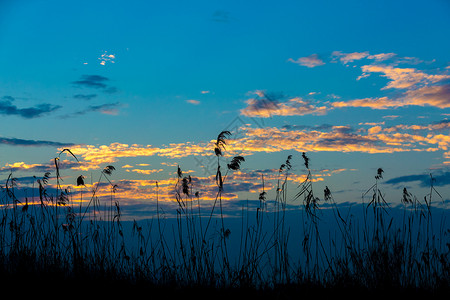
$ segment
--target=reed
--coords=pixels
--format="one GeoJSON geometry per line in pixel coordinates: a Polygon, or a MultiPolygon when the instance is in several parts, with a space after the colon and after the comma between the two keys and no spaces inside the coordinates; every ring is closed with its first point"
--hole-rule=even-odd
{"type": "Polygon", "coordinates": [[[362,196],[362,219],[356,219],[337,204],[330,189],[326,186],[321,200],[314,189],[309,157],[304,152],[301,157],[306,170],[305,179],[290,196],[288,182],[293,156],[289,155],[280,167],[273,201],[268,201],[264,176],[261,177],[261,189],[256,208],[242,207],[239,230],[230,229],[229,220],[224,214],[222,194],[229,172],[237,171],[245,161],[244,157],[238,156],[223,164],[226,140],[231,134],[225,131],[218,135],[214,151],[217,157],[216,183],[218,192],[211,207],[203,207],[201,199],[201,191],[196,191],[195,178],[185,176],[178,165],[174,199],[176,215],[175,219],[168,218],[160,206],[157,181],[156,212],[145,224],[122,221],[120,204],[115,197],[117,187],[111,179],[115,168],[109,165],[99,172],[99,179],[88,192],[82,175],[77,178],[76,184],[82,191],[76,194],[61,186],[61,154],[65,153],[78,160],[69,149],[64,149],[55,159],[55,176],[48,173],[36,180],[38,194],[19,200],[15,176],[10,174],[1,190],[0,207],[0,272],[3,278],[19,278],[28,274],[42,275],[52,273],[69,282],[78,278],[97,280],[125,281],[132,285],[146,285],[154,288],[172,286],[179,288],[196,287],[203,289],[221,289],[284,290],[317,288],[324,289],[400,290],[413,288],[429,291],[448,291],[450,270],[448,260],[450,248],[448,227],[443,219],[438,233],[433,225],[432,204],[436,197],[443,201],[430,176],[430,191],[421,202],[404,188],[402,196],[402,216],[391,215],[392,209],[386,201],[380,183],[384,171],[380,168],[375,176],[375,182],[362,196]],[[325,212],[334,218],[334,233],[323,232],[323,216],[325,212]],[[298,204],[296,211],[300,228],[293,228],[291,199],[298,204]],[[48,188],[50,178],[56,181],[56,189],[51,193],[48,188]],[[109,190],[108,199],[98,197],[100,189],[109,190]],[[299,240],[293,240],[292,229],[301,232],[299,240]]]}

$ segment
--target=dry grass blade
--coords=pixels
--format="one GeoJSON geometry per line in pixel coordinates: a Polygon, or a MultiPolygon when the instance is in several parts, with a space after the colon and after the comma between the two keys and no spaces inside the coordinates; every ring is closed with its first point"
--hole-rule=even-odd
{"type": "Polygon", "coordinates": [[[74,155],[70,149],[65,148],[65,149],[62,150],[58,155],[59,158],[60,156],[63,152],[67,152],[71,154],[77,161],[78,162],[79,162],[78,158],[74,155]]]}

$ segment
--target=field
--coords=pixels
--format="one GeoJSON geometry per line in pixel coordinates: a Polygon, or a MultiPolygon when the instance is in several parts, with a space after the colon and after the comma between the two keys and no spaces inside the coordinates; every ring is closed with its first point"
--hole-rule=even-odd
{"type": "MultiPolygon", "coordinates": [[[[120,204],[115,198],[115,184],[109,179],[115,168],[109,165],[100,172],[100,179],[89,195],[72,194],[60,186],[61,174],[56,157],[54,175],[47,173],[36,179],[36,194],[24,199],[18,198],[14,175],[10,174],[1,190],[0,217],[0,281],[4,287],[16,288],[24,293],[30,291],[54,290],[70,295],[80,294],[117,295],[154,295],[162,293],[167,297],[188,297],[223,298],[251,296],[270,299],[289,299],[310,296],[362,295],[375,294],[422,295],[426,296],[449,293],[450,267],[448,260],[450,249],[449,228],[445,218],[447,211],[433,207],[433,202],[444,201],[430,179],[430,192],[420,200],[405,189],[401,206],[392,207],[386,202],[378,184],[383,176],[383,169],[378,170],[359,204],[347,205],[338,204],[327,187],[319,197],[314,189],[307,155],[303,153],[304,164],[307,170],[306,178],[291,195],[286,189],[290,166],[290,155],[280,167],[275,199],[266,199],[266,190],[262,190],[257,200],[248,201],[238,217],[231,218],[224,215],[221,195],[229,172],[238,171],[245,158],[236,156],[224,166],[222,153],[227,133],[223,131],[218,137],[215,150],[218,163],[216,179],[217,195],[214,203],[207,205],[190,188],[191,178],[183,175],[180,169],[176,180],[173,218],[159,208],[159,201],[155,198],[156,214],[143,221],[122,221],[120,204]],[[106,182],[111,196],[100,198],[96,195],[106,182]],[[56,189],[48,190],[50,180],[54,180],[56,189]],[[299,205],[291,206],[289,200],[295,200],[299,205]]],[[[76,184],[83,185],[83,178],[79,177],[76,184]]]]}

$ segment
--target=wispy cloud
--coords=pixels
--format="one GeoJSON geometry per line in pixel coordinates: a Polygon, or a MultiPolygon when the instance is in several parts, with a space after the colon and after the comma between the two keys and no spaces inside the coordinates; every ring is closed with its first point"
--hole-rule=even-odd
{"type": "Polygon", "coordinates": [[[93,105],[82,111],[77,113],[78,114],[83,114],[91,112],[99,112],[103,114],[112,115],[117,115],[119,111],[119,107],[123,106],[122,105],[121,103],[117,102],[115,103],[109,103],[98,105],[93,105]]]}
{"type": "Polygon", "coordinates": [[[186,102],[194,105],[199,105],[200,103],[200,101],[192,99],[188,100],[186,100],[186,102]]]}
{"type": "Polygon", "coordinates": [[[323,60],[319,58],[318,54],[312,54],[312,55],[304,57],[301,57],[296,60],[289,58],[288,61],[299,65],[304,66],[311,68],[323,65],[325,64],[323,60]]]}
{"type": "Polygon", "coordinates": [[[394,53],[390,52],[386,53],[382,53],[372,54],[368,51],[354,52],[350,52],[334,51],[329,54],[328,60],[323,60],[324,54],[320,58],[318,54],[312,54],[308,56],[301,57],[296,60],[289,58],[288,61],[294,63],[304,66],[310,67],[310,68],[323,65],[329,62],[334,63],[339,62],[347,66],[351,63],[358,61],[371,61],[376,64],[381,63],[387,63],[392,66],[395,66],[401,64],[405,64],[416,65],[424,62],[418,58],[412,57],[401,57],[394,53]]]}
{"type": "Polygon", "coordinates": [[[351,62],[358,61],[364,59],[374,60],[376,62],[380,62],[392,59],[397,57],[397,54],[393,53],[388,53],[370,54],[369,51],[358,52],[344,53],[340,51],[333,51],[331,54],[332,63],[338,60],[343,64],[346,65],[351,62]]]}
{"type": "Polygon", "coordinates": [[[333,51],[331,55],[334,60],[337,59],[345,65],[356,60],[360,60],[369,56],[369,52],[368,51],[362,52],[342,53],[341,51],[333,51]]]}
{"type": "Polygon", "coordinates": [[[114,102],[116,103],[109,103],[98,105],[92,105],[82,110],[72,113],[61,116],[61,118],[66,118],[80,116],[90,113],[95,112],[100,112],[101,114],[112,115],[118,115],[119,113],[119,108],[122,107],[122,104],[118,102],[114,102]]]}
{"type": "Polygon", "coordinates": [[[0,145],[19,146],[28,146],[33,147],[33,146],[37,147],[42,146],[58,147],[71,146],[75,144],[71,143],[64,143],[51,141],[39,140],[32,140],[13,138],[0,137],[0,145]]]}
{"type": "Polygon", "coordinates": [[[384,61],[390,59],[391,59],[397,56],[395,53],[379,53],[381,54],[368,55],[367,57],[368,59],[372,59],[378,62],[384,61]]]}
{"type": "Polygon", "coordinates": [[[24,108],[19,108],[12,103],[15,99],[10,96],[5,96],[0,99],[0,115],[14,115],[22,117],[28,119],[38,118],[53,112],[61,108],[62,107],[58,105],[54,105],[46,103],[36,105],[36,106],[24,108]]]}

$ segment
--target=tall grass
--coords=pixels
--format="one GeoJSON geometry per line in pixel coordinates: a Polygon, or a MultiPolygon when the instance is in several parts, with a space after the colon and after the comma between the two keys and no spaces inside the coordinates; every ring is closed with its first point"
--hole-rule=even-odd
{"type": "MultiPolygon", "coordinates": [[[[59,155],[55,159],[55,177],[48,173],[35,181],[39,193],[19,199],[15,177],[10,174],[1,190],[0,209],[0,269],[2,276],[42,275],[53,272],[67,281],[79,278],[125,280],[131,284],[144,283],[154,286],[174,286],[179,287],[276,289],[282,287],[358,288],[366,290],[389,289],[419,289],[433,291],[449,288],[450,269],[448,258],[450,249],[448,228],[443,219],[437,233],[432,213],[432,201],[443,201],[430,178],[430,191],[421,202],[404,188],[402,196],[402,215],[394,215],[380,188],[383,170],[378,168],[374,184],[362,195],[361,218],[357,219],[337,204],[330,189],[326,186],[321,200],[314,189],[309,159],[304,152],[302,158],[306,169],[305,180],[291,193],[287,190],[292,155],[279,168],[274,200],[267,200],[264,176],[260,178],[262,187],[255,209],[248,206],[242,207],[239,229],[225,216],[222,195],[229,174],[239,169],[245,159],[238,155],[225,164],[223,154],[230,132],[220,132],[214,150],[217,157],[217,170],[216,175],[217,193],[212,206],[205,207],[190,175],[185,176],[178,165],[175,199],[176,219],[169,219],[161,208],[156,181],[157,196],[155,200],[156,212],[147,222],[122,222],[121,207],[115,196],[117,186],[110,180],[114,167],[108,166],[99,172],[99,179],[89,192],[72,193],[69,189],[62,188],[59,155]],[[332,217],[334,231],[324,232],[325,214],[329,223],[332,217]],[[97,197],[100,189],[108,189],[109,195],[106,199],[97,197]],[[56,181],[56,189],[50,194],[48,186],[50,178],[56,181]],[[288,203],[292,200],[298,204],[295,212],[288,203]],[[299,219],[293,224],[292,215],[299,219]]],[[[76,185],[84,187],[84,178],[79,176],[76,185]]],[[[63,149],[76,159],[69,149],[63,149]]]]}

